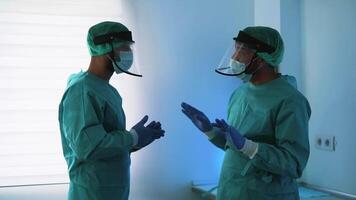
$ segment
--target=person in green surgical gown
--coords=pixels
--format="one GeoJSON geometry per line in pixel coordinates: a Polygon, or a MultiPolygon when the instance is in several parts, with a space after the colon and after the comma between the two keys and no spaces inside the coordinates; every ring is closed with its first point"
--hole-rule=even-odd
{"type": "Polygon", "coordinates": [[[300,177],[307,163],[309,155],[308,122],[311,114],[311,110],[308,101],[296,88],[295,77],[278,74],[278,69],[283,57],[284,48],[282,39],[278,31],[268,27],[258,27],[248,27],[238,33],[233,42],[231,53],[227,53],[215,71],[226,76],[236,76],[244,82],[233,92],[228,104],[227,115],[227,122],[222,119],[216,119],[215,123],[211,123],[205,114],[187,103],[182,103],[182,111],[209,139],[215,145],[225,151],[224,159],[221,171],[217,195],[217,200],[298,200],[299,196],[296,179],[300,177]]]}
{"type": "Polygon", "coordinates": [[[153,121],[147,125],[148,116],[145,117],[128,131],[125,124],[125,116],[122,106],[122,100],[117,90],[108,83],[114,72],[123,73],[140,77],[131,70],[133,62],[133,55],[132,48],[134,43],[130,32],[123,24],[115,22],[103,22],[93,26],[89,29],[87,39],[91,60],[88,70],[69,76],[67,87],[59,106],[59,122],[64,156],[68,166],[70,182],[68,200],[127,200],[129,195],[130,177],[130,153],[146,146],[164,135],[160,122],[153,121]]]}

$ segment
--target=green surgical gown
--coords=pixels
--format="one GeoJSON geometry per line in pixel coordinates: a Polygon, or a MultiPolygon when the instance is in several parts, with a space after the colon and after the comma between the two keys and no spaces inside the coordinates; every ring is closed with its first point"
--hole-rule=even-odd
{"type": "Polygon", "coordinates": [[[127,200],[129,195],[130,175],[129,171],[130,165],[130,152],[133,141],[132,137],[125,127],[125,116],[122,107],[122,100],[116,89],[111,86],[108,82],[88,72],[81,72],[70,77],[67,88],[64,94],[59,107],[59,120],[63,151],[68,167],[70,182],[68,197],[69,200],[127,200]]]}
{"type": "Polygon", "coordinates": [[[228,122],[247,138],[258,143],[258,150],[254,157],[251,159],[246,155],[229,147],[228,143],[218,136],[211,139],[212,143],[226,151],[220,176],[218,191],[217,200],[295,200],[299,199],[298,188],[296,179],[302,175],[302,172],[306,165],[309,155],[308,122],[311,114],[311,110],[307,100],[294,86],[289,83],[282,77],[276,79],[261,85],[255,85],[249,82],[244,84],[235,90],[230,99],[228,109],[228,122]]]}

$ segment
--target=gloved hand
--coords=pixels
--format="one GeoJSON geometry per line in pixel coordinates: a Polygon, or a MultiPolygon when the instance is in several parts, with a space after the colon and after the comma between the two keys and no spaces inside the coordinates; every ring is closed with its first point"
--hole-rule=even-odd
{"type": "Polygon", "coordinates": [[[244,146],[246,141],[246,138],[241,135],[235,128],[227,124],[224,119],[218,120],[220,119],[216,119],[216,123],[213,124],[214,126],[218,128],[222,131],[226,133],[226,139],[230,144],[234,145],[237,150],[241,150],[244,146]]]}
{"type": "Polygon", "coordinates": [[[210,122],[210,121],[205,114],[192,106],[184,102],[181,104],[182,110],[182,111],[193,123],[199,130],[205,133],[212,130],[212,125],[210,122]]]}
{"type": "Polygon", "coordinates": [[[136,146],[134,148],[138,149],[146,146],[153,142],[154,140],[159,139],[159,138],[164,136],[165,131],[161,128],[161,123],[159,122],[152,121],[151,123],[146,126],[145,125],[145,124],[148,120],[148,116],[146,115],[143,119],[134,126],[131,128],[136,131],[138,138],[138,142],[136,146]]]}

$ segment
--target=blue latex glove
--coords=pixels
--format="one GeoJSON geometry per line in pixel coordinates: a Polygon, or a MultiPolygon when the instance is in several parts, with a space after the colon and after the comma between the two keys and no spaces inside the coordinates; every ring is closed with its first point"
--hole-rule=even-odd
{"type": "Polygon", "coordinates": [[[184,102],[181,104],[182,110],[182,111],[193,123],[200,131],[205,132],[211,131],[213,127],[206,115],[202,112],[190,105],[184,102]]]}
{"type": "Polygon", "coordinates": [[[161,128],[161,123],[159,122],[152,121],[151,123],[146,126],[145,125],[145,124],[148,120],[148,116],[146,115],[143,119],[134,126],[131,128],[135,130],[138,136],[138,142],[135,148],[142,148],[148,145],[154,141],[154,140],[159,139],[159,138],[164,136],[165,131],[161,128]]]}
{"type": "Polygon", "coordinates": [[[218,120],[220,119],[216,119],[216,123],[214,123],[214,126],[220,128],[220,130],[227,133],[226,136],[226,140],[230,142],[229,143],[233,144],[237,150],[241,150],[244,146],[246,141],[246,138],[241,135],[235,128],[227,124],[224,119],[218,120]]]}

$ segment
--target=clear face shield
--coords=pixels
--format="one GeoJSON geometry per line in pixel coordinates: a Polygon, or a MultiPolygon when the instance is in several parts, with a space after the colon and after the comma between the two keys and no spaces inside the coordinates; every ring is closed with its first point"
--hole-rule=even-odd
{"type": "Polygon", "coordinates": [[[138,77],[142,77],[139,70],[138,66],[138,61],[136,57],[137,53],[134,48],[134,41],[132,40],[132,36],[130,31],[125,31],[121,32],[114,32],[94,37],[94,44],[97,45],[106,44],[110,44],[112,50],[111,55],[108,54],[106,55],[111,61],[114,69],[117,74],[124,73],[134,76],[138,77]]]}
{"type": "Polygon", "coordinates": [[[133,76],[142,77],[142,76],[139,69],[138,59],[136,58],[137,52],[136,52],[134,47],[134,43],[125,43],[127,44],[122,44],[113,48],[113,58],[108,55],[108,57],[112,62],[113,67],[115,71],[117,74],[124,73],[128,74],[133,76]]]}
{"type": "Polygon", "coordinates": [[[253,60],[255,58],[256,50],[249,48],[246,44],[234,41],[232,45],[227,49],[223,57],[215,71],[220,74],[230,76],[237,76],[241,75],[246,72],[246,69],[250,64],[253,60]]]}

